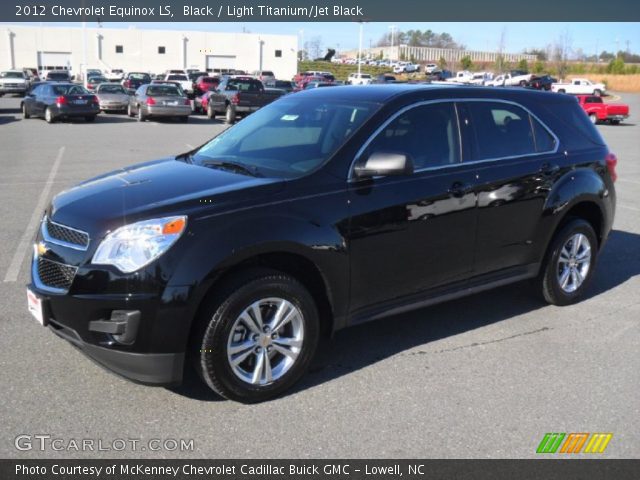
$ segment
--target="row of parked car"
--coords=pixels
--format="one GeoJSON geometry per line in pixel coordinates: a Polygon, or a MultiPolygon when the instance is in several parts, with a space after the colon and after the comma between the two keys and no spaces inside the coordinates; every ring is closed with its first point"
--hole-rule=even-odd
{"type": "MultiPolygon", "coordinates": [[[[233,123],[238,117],[252,112],[288,93],[320,87],[333,87],[345,84],[359,85],[399,83],[391,73],[374,76],[364,73],[351,73],[346,82],[338,81],[330,71],[307,71],[298,73],[292,81],[278,80],[271,71],[257,71],[250,75],[224,74],[218,77],[202,71],[170,70],[156,76],[145,72],[128,72],[119,80],[105,76],[101,71],[88,69],[81,84],[71,82],[67,71],[48,71],[45,82],[29,80],[23,71],[8,71],[0,73],[0,93],[27,93],[21,104],[24,117],[41,116],[50,122],[67,117],[84,117],[91,122],[99,112],[125,112],[141,121],[156,117],[175,117],[186,123],[191,113],[206,114],[209,119],[222,115],[227,123],[233,123]],[[12,85],[12,79],[23,76],[22,90],[12,85]]],[[[460,72],[444,81],[489,86],[518,86],[578,95],[580,104],[593,122],[608,121],[616,125],[629,116],[628,105],[604,103],[600,97],[606,92],[605,85],[591,82],[587,79],[575,79],[567,83],[559,83],[549,75],[537,76],[514,70],[487,80],[486,73],[460,72]]]]}

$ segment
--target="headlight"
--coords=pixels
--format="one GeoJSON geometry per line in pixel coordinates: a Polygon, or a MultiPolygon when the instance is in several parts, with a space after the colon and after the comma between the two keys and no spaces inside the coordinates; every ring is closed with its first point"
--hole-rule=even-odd
{"type": "Polygon", "coordinates": [[[114,265],[124,273],[130,273],[136,271],[155,260],[169,249],[178,239],[185,230],[187,218],[186,216],[175,216],[142,221],[121,227],[107,235],[97,248],[92,260],[92,264],[114,265]]]}

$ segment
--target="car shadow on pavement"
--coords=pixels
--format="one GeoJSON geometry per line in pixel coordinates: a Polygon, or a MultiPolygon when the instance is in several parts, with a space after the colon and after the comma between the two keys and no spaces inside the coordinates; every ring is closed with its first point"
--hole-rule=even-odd
{"type": "MultiPolygon", "coordinates": [[[[410,349],[420,346],[427,347],[430,343],[489,325],[546,307],[545,303],[534,294],[530,282],[522,282],[493,290],[399,315],[341,330],[330,340],[323,341],[308,373],[288,394],[299,392],[349,374],[410,349]]],[[[610,235],[607,243],[599,259],[595,276],[587,294],[587,299],[602,294],[618,286],[640,273],[640,235],[615,229],[610,235]]],[[[182,386],[172,389],[176,393],[196,400],[213,401],[222,399],[207,388],[190,368],[182,386]]]]}
{"type": "Polygon", "coordinates": [[[0,125],[3,125],[21,120],[20,118],[14,115],[0,115],[0,125]]]}

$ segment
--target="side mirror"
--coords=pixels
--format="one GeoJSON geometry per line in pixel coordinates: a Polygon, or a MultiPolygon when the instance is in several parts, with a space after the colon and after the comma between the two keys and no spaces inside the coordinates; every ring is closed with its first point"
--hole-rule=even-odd
{"type": "Polygon", "coordinates": [[[413,162],[410,156],[404,153],[394,152],[376,152],[368,157],[366,161],[355,166],[354,171],[357,178],[366,178],[376,176],[394,176],[411,175],[414,170],[413,162]]]}

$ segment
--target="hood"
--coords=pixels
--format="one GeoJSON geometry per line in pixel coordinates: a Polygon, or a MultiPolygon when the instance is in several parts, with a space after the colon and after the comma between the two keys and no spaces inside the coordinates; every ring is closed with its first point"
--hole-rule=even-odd
{"type": "Polygon", "coordinates": [[[48,215],[56,222],[87,231],[94,236],[128,223],[144,219],[179,214],[187,214],[192,218],[245,204],[249,201],[254,203],[282,189],[285,182],[279,179],[257,178],[227,171],[190,164],[170,158],[136,165],[111,172],[84,182],[57,195],[53,200],[48,215]]]}
{"type": "Polygon", "coordinates": [[[5,78],[0,78],[0,83],[26,83],[26,79],[22,78],[13,78],[7,77],[5,78]]]}

